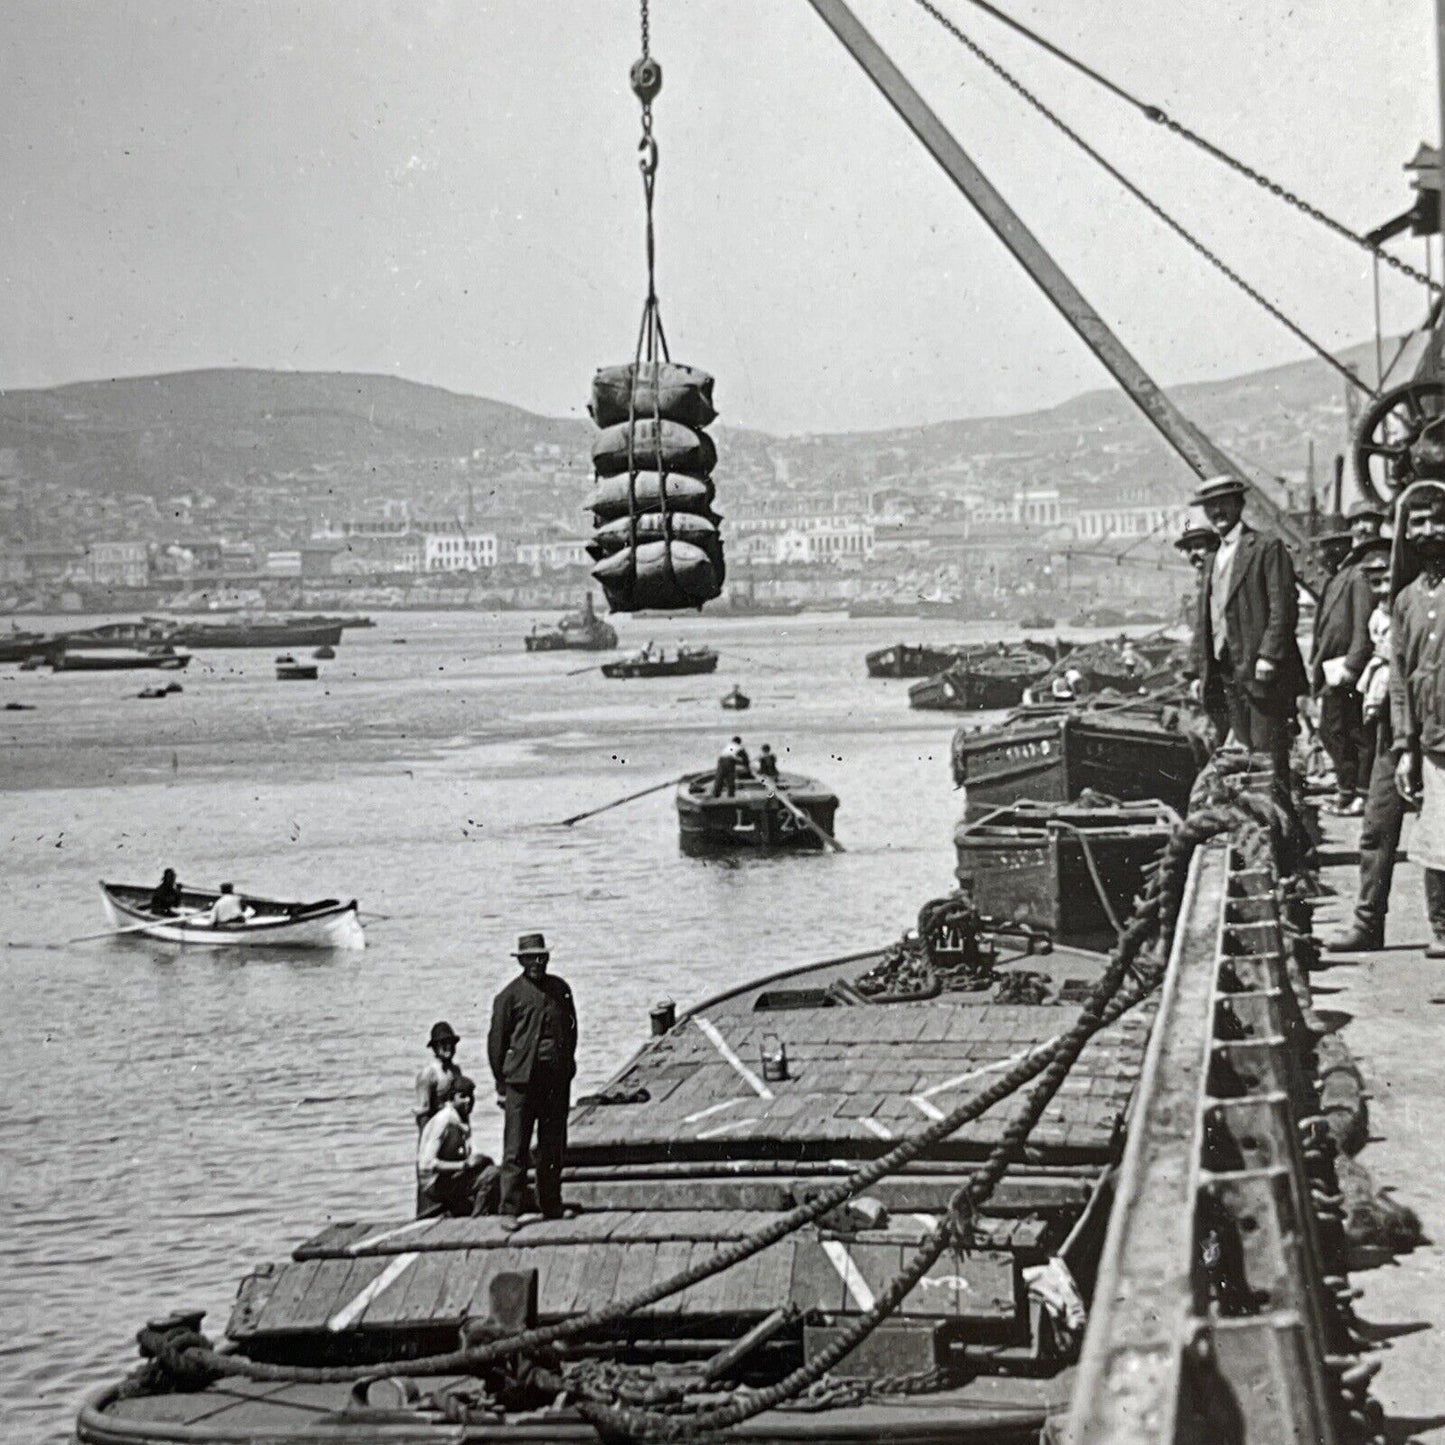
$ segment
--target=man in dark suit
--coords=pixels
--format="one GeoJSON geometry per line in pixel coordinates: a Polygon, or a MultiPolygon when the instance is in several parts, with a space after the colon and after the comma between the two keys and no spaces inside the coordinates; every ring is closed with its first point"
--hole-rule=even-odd
{"type": "Polygon", "coordinates": [[[576,1011],[570,989],[563,979],[546,974],[550,955],[542,933],[520,934],[515,956],[523,974],[505,987],[494,1000],[488,1043],[489,1061],[496,1085],[498,1102],[505,1112],[503,1154],[500,1176],[500,1214],[512,1222],[526,1209],[526,1176],[529,1162],[534,1163],[537,1206],[546,1218],[561,1218],[565,1212],[561,1196],[561,1176],[578,1033],[576,1011]],[[534,1130],[536,1135],[535,1155],[531,1149],[534,1130]]]}
{"type": "Polygon", "coordinates": [[[1297,698],[1309,690],[1295,634],[1298,611],[1295,569],[1282,540],[1253,530],[1242,522],[1246,488],[1236,477],[1222,476],[1203,481],[1193,497],[1220,538],[1220,546],[1203,572],[1194,638],[1195,664],[1206,709],[1227,711],[1232,733],[1245,748],[1271,757],[1280,780],[1287,777],[1291,731],[1297,698]]]}
{"type": "Polygon", "coordinates": [[[1324,810],[1354,816],[1363,813],[1373,751],[1367,744],[1362,715],[1362,701],[1355,686],[1374,652],[1367,627],[1375,605],[1370,585],[1351,551],[1352,532],[1341,532],[1319,538],[1316,544],[1329,577],[1319,599],[1314,627],[1310,665],[1311,690],[1319,705],[1319,737],[1336,770],[1336,798],[1324,810]]]}

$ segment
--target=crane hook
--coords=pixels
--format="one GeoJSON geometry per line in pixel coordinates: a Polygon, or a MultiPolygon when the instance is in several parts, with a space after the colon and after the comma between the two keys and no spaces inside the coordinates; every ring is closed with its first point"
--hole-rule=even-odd
{"type": "Polygon", "coordinates": [[[658,148],[655,140],[650,134],[643,137],[638,144],[638,149],[641,154],[639,161],[639,167],[644,177],[649,180],[655,175],[658,164],[658,148]]]}

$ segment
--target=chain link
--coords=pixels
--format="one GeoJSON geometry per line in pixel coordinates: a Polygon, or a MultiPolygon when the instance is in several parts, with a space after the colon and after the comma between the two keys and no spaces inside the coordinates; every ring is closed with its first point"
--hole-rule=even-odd
{"type": "Polygon", "coordinates": [[[984,0],[969,0],[974,5],[1082,74],[1137,110],[1149,120],[1202,149],[1222,164],[1351,243],[1369,252],[1385,264],[1437,294],[1445,288],[1426,273],[1421,272],[1288,189],[1230,154],[1189,127],[1171,117],[1163,108],[1146,102],[984,0]]]}
{"type": "Polygon", "coordinates": [[[917,4],[1026,102],[1102,168],[1150,212],[1267,313],[1343,377],[1349,383],[1373,398],[1377,393],[1295,322],[1149,196],[1043,102],[997,60],[967,35],[929,0],[916,0],[917,4]]]}
{"type": "Polygon", "coordinates": [[[644,60],[650,58],[650,15],[649,0],[640,0],[640,20],[641,54],[644,60]]]}

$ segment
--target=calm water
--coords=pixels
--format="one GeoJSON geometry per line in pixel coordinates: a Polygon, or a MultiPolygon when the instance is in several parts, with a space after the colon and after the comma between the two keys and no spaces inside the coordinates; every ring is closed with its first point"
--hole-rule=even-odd
{"type": "MultiPolygon", "coordinates": [[[[137,1325],[179,1305],[204,1307],[219,1334],[239,1276],[335,1219],[408,1216],[413,1202],[410,1086],[430,1023],[445,1016],[463,1036],[459,1060],[480,1081],[491,996],[513,975],[508,953],[519,930],[543,929],[580,1006],[580,1088],[604,1081],[646,1033],[648,1007],[664,994],[686,1004],[761,972],[890,941],[951,879],[950,831],[960,807],[947,773],[951,716],[909,712],[905,682],[867,680],[863,652],[894,640],[977,640],[999,626],[804,618],[622,622],[623,646],[708,640],[724,653],[715,676],[630,683],[568,673],[595,660],[584,654],[524,655],[525,617],[396,614],[346,638],[318,684],[276,684],[268,652],[201,654],[167,701],[136,699],[146,675],[28,675],[0,666],[0,700],[34,703],[35,712],[0,712],[0,830],[7,863],[0,936],[0,1439],[64,1440],[82,1393],[130,1368],[137,1325]],[[837,790],[843,855],[714,862],[682,858],[667,791],[566,829],[541,825],[709,762],[734,729],[837,790]],[[152,881],[168,863],[196,884],[223,880],[279,897],[355,896],[376,915],[361,954],[206,953],[130,938],[38,948],[103,927],[96,879],[152,881]],[[735,680],[755,699],[741,718],[717,706],[735,680]]],[[[500,1116],[479,1108],[478,1134],[496,1153],[500,1116]]]]}

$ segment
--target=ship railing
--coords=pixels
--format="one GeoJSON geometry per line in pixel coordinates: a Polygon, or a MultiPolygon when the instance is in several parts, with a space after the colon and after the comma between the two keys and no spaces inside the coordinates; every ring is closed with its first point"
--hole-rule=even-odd
{"type": "Polygon", "coordinates": [[[1338,1435],[1328,1345],[1340,1328],[1331,1311],[1330,1286],[1311,1196],[1321,1157],[1308,1061],[1313,1042],[1308,1002],[1292,987],[1277,870],[1270,855],[1241,857],[1238,844],[1221,836],[1195,851],[1171,948],[1156,1020],[1135,1096],[1068,1422],[1069,1445],[1157,1445],[1161,1442],[1299,1440],[1334,1445],[1338,1435]]]}

